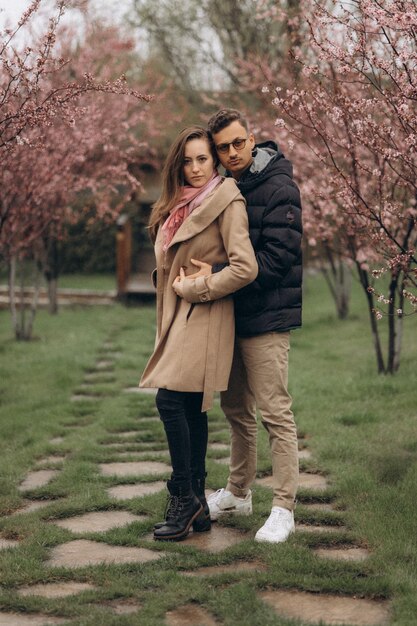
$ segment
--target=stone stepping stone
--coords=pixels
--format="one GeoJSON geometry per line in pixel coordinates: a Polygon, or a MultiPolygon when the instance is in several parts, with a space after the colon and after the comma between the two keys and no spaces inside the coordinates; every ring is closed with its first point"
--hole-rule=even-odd
{"type": "Polygon", "coordinates": [[[216,450],[223,451],[228,451],[230,447],[228,444],[218,442],[208,443],[208,449],[218,451],[216,450]]]}
{"type": "Polygon", "coordinates": [[[350,624],[354,626],[381,626],[388,623],[389,617],[389,610],[387,602],[327,594],[278,590],[258,593],[262,599],[273,607],[279,616],[302,620],[310,624],[324,624],[328,625],[339,624],[350,624]]]}
{"type": "Polygon", "coordinates": [[[231,461],[230,457],[224,457],[222,458],[217,458],[214,460],[218,463],[222,463],[221,464],[229,466],[231,461]]]}
{"type": "Polygon", "coordinates": [[[0,612],[0,626],[46,626],[58,624],[68,623],[68,618],[59,618],[38,614],[25,614],[10,612],[12,613],[0,612]]]}
{"type": "Polygon", "coordinates": [[[129,452],[133,454],[144,453],[148,454],[159,453],[168,453],[168,449],[166,445],[162,447],[162,444],[158,446],[158,442],[131,442],[133,443],[128,442],[124,443],[119,443],[101,444],[102,448],[111,452],[113,451],[116,455],[125,452],[129,452]]]}
{"type": "Polygon", "coordinates": [[[210,532],[196,533],[191,532],[188,538],[186,539],[187,545],[191,545],[198,549],[211,553],[219,553],[226,549],[247,539],[248,537],[247,533],[233,528],[216,525],[214,529],[210,532]]]}
{"type": "Polygon", "coordinates": [[[312,456],[312,454],[310,450],[306,448],[305,448],[298,451],[298,458],[301,459],[310,459],[312,456]]]}
{"type": "Polygon", "coordinates": [[[126,526],[132,523],[145,520],[147,516],[138,516],[126,511],[103,511],[99,512],[93,512],[82,515],[72,517],[53,521],[54,524],[60,527],[71,531],[75,533],[98,532],[105,532],[113,528],[126,526]]]}
{"type": "Polygon", "coordinates": [[[59,474],[59,470],[37,470],[28,473],[23,481],[18,488],[19,492],[31,490],[42,487],[46,485],[54,478],[59,474]]]}
{"type": "MultiPolygon", "coordinates": [[[[157,452],[155,451],[125,451],[123,452],[117,452],[117,457],[122,459],[125,458],[135,457],[135,461],[136,459],[138,460],[143,459],[152,455],[152,458],[156,458],[154,452],[157,452]]],[[[165,459],[163,458],[157,457],[163,462],[165,459]]]]}
{"type": "Polygon", "coordinates": [[[142,605],[136,602],[135,603],[128,601],[119,601],[115,602],[112,602],[106,605],[114,614],[119,615],[127,615],[135,613],[141,609],[142,605]]]}
{"type": "MultiPolygon", "coordinates": [[[[194,533],[190,532],[186,539],[180,544],[183,545],[190,546],[209,553],[219,553],[236,544],[248,539],[248,533],[232,528],[217,525],[209,532],[194,533]]],[[[144,538],[148,540],[154,541],[152,532],[144,538]]]]}
{"type": "Polygon", "coordinates": [[[51,438],[49,441],[50,444],[53,445],[58,445],[64,442],[64,437],[62,436],[56,436],[58,437],[51,438]]]}
{"type": "Polygon", "coordinates": [[[215,442],[218,440],[215,438],[223,436],[229,437],[229,431],[222,428],[223,429],[213,430],[209,430],[209,438],[214,440],[212,441],[215,442]]]}
{"type": "Polygon", "coordinates": [[[101,359],[103,360],[98,360],[96,363],[96,370],[101,371],[112,370],[114,366],[114,364],[112,360],[106,359],[101,359]]]}
{"type": "Polygon", "coordinates": [[[106,490],[109,496],[119,501],[127,500],[142,496],[154,494],[166,489],[166,483],[162,481],[156,481],[158,482],[146,483],[141,483],[122,485],[117,485],[106,490]]]}
{"type": "Polygon", "coordinates": [[[104,372],[89,372],[84,375],[84,382],[87,384],[103,384],[112,383],[116,381],[115,377],[112,373],[108,374],[104,372]]]}
{"type": "Polygon", "coordinates": [[[52,549],[50,558],[45,564],[51,567],[63,567],[76,568],[91,565],[132,563],[134,562],[141,563],[157,560],[165,555],[145,548],[118,546],[114,546],[103,543],[85,540],[77,540],[62,544],[52,549]]]}
{"type": "Polygon", "coordinates": [[[327,479],[323,476],[319,474],[313,474],[305,472],[300,472],[299,477],[299,487],[302,488],[316,490],[323,490],[327,489],[328,485],[327,479]]]}
{"type": "Polygon", "coordinates": [[[20,508],[13,514],[21,514],[30,513],[30,512],[45,508],[46,507],[55,502],[55,500],[40,500],[34,501],[36,500],[32,501],[28,501],[26,505],[21,508],[20,508]]]}
{"type": "Polygon", "coordinates": [[[151,422],[152,423],[160,423],[162,427],[162,423],[159,417],[155,416],[144,416],[137,419],[141,422],[143,422],[142,421],[147,423],[151,422]]]}
{"type": "Polygon", "coordinates": [[[171,466],[161,462],[145,461],[140,461],[136,462],[103,463],[99,465],[102,475],[107,476],[116,476],[121,477],[137,475],[140,476],[163,474],[173,471],[172,470],[171,466]]]}
{"type": "Polygon", "coordinates": [[[358,547],[343,547],[345,548],[339,546],[338,548],[317,548],[312,551],[322,558],[329,559],[333,559],[347,561],[364,561],[368,558],[370,554],[368,550],[358,547]]]}
{"type": "Polygon", "coordinates": [[[346,532],[346,528],[342,526],[338,526],[321,524],[313,525],[315,524],[306,524],[300,523],[296,525],[296,532],[319,533],[335,533],[346,532]]]}
{"type": "Polygon", "coordinates": [[[157,388],[144,388],[134,387],[124,388],[124,392],[129,393],[134,393],[139,394],[150,395],[155,396],[157,392],[157,388]]]}
{"type": "Polygon", "coordinates": [[[218,626],[219,623],[215,621],[211,615],[203,608],[195,604],[187,604],[172,611],[168,611],[165,616],[165,623],[169,626],[218,626]]]}
{"type": "Polygon", "coordinates": [[[83,383],[77,387],[77,391],[78,390],[80,394],[91,395],[91,388],[94,386],[90,383],[83,383]]]}
{"type": "Polygon", "coordinates": [[[46,598],[58,598],[71,596],[90,590],[94,590],[97,588],[89,583],[71,582],[63,582],[59,583],[50,583],[40,584],[22,587],[16,591],[21,596],[38,596],[46,598]]]}
{"type": "Polygon", "coordinates": [[[71,401],[76,402],[83,401],[87,401],[98,400],[103,399],[104,395],[90,394],[75,394],[71,397],[71,401]]]}
{"type": "Polygon", "coordinates": [[[115,436],[122,439],[131,438],[139,435],[140,434],[140,430],[131,430],[127,431],[124,431],[115,433],[111,433],[115,436]]]}
{"type": "Polygon", "coordinates": [[[181,574],[192,577],[207,576],[213,576],[230,573],[239,575],[240,573],[249,572],[266,572],[268,568],[264,563],[255,561],[249,562],[239,561],[237,562],[225,565],[204,567],[191,571],[186,571],[180,572],[181,574]]]}
{"type": "MultiPolygon", "coordinates": [[[[329,486],[325,477],[318,474],[311,474],[304,472],[300,472],[299,477],[299,487],[302,488],[316,490],[324,490],[329,486]]],[[[256,479],[256,483],[265,487],[273,488],[273,476],[265,476],[265,477],[256,479]]]]}
{"type": "Polygon", "coordinates": [[[16,540],[11,540],[0,538],[0,550],[11,548],[14,548],[19,546],[19,542],[16,540]]]}
{"type": "Polygon", "coordinates": [[[50,455],[50,456],[39,459],[36,461],[36,465],[51,464],[56,464],[60,463],[64,461],[66,457],[64,456],[54,455],[50,455]]]}
{"type": "Polygon", "coordinates": [[[107,349],[105,350],[103,350],[102,353],[103,358],[110,359],[118,359],[122,357],[123,355],[123,353],[119,351],[115,350],[107,349]]]}

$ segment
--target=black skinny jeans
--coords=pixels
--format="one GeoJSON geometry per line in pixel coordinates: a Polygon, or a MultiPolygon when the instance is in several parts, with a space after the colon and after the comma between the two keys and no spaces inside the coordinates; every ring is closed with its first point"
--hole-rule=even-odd
{"type": "Polygon", "coordinates": [[[167,438],[173,471],[170,479],[175,482],[189,482],[193,479],[205,478],[205,461],[208,437],[208,427],[207,412],[201,412],[203,393],[197,392],[181,392],[164,389],[159,389],[156,396],[156,405],[163,423],[167,438]]]}

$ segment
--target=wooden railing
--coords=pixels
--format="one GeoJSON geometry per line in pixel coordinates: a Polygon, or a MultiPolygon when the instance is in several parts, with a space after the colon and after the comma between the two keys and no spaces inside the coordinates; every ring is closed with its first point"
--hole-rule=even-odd
{"type": "Polygon", "coordinates": [[[116,256],[117,288],[117,297],[123,297],[126,295],[128,281],[130,277],[132,266],[132,227],[130,219],[128,215],[124,214],[118,218],[117,223],[116,248],[116,256]]]}

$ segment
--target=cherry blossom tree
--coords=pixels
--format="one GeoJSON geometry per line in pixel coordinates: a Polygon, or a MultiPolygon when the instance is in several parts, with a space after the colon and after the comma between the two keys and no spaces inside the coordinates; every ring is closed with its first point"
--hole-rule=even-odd
{"type": "MultiPolygon", "coordinates": [[[[417,8],[414,0],[362,0],[317,2],[301,2],[302,23],[298,22],[296,31],[303,34],[303,47],[291,47],[291,61],[302,71],[282,77],[265,76],[264,88],[277,112],[276,127],[286,133],[294,146],[302,144],[309,152],[309,182],[304,191],[304,205],[308,206],[306,228],[311,241],[336,241],[355,266],[366,297],[379,372],[394,373],[399,368],[404,317],[417,310],[417,256],[416,165],[417,123],[416,46],[417,8]],[[387,319],[388,342],[385,356],[378,319],[387,319]],[[384,286],[378,288],[378,279],[384,286]]],[[[259,1],[260,19],[289,19],[278,3],[259,1]]]]}
{"type": "Polygon", "coordinates": [[[10,284],[13,324],[17,338],[30,338],[37,301],[36,289],[29,316],[25,322],[24,304],[19,317],[14,302],[15,270],[17,260],[31,254],[42,265],[47,257],[47,242],[63,235],[65,223],[78,219],[71,209],[70,200],[82,189],[89,189],[94,196],[97,217],[116,214],[127,194],[140,184],[129,168],[140,148],[140,142],[131,130],[144,120],[146,107],[151,98],[128,86],[125,76],[114,77],[117,64],[103,64],[104,55],[98,56],[107,44],[106,55],[129,48],[133,44],[121,40],[113,29],[108,29],[95,44],[95,58],[90,47],[77,54],[78,63],[71,64],[69,60],[68,32],[58,28],[66,3],[60,1],[55,15],[50,20],[48,30],[41,40],[21,50],[12,44],[17,32],[26,25],[41,2],[35,0],[22,17],[15,29],[5,31],[0,48],[0,155],[3,165],[0,175],[1,190],[0,245],[2,256],[11,263],[10,284]],[[101,68],[94,75],[85,68],[96,69],[100,60],[101,68]],[[141,110],[138,101],[144,104],[141,110]]]}

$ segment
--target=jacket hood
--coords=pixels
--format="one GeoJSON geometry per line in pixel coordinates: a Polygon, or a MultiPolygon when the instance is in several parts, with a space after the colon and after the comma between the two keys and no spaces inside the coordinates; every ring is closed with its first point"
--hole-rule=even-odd
{"type": "MultiPolygon", "coordinates": [[[[236,182],[239,189],[243,192],[252,189],[271,177],[280,174],[284,174],[293,179],[293,170],[291,162],[286,159],[278,146],[276,142],[270,140],[257,144],[253,152],[254,159],[251,165],[242,175],[240,179],[236,182]]],[[[228,177],[231,174],[227,173],[228,177]]]]}

